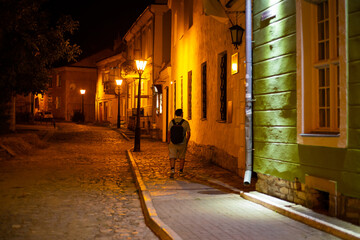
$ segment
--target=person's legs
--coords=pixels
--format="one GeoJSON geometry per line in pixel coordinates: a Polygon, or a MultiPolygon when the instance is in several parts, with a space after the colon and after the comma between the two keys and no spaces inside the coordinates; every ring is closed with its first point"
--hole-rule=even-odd
{"type": "Polygon", "coordinates": [[[177,159],[173,158],[170,158],[170,166],[171,170],[174,170],[175,168],[175,160],[177,159]]]}
{"type": "Polygon", "coordinates": [[[180,173],[182,173],[184,168],[185,160],[186,159],[180,159],[180,173]]]}
{"type": "Polygon", "coordinates": [[[187,149],[185,144],[181,146],[179,150],[180,167],[180,173],[183,173],[183,171],[185,163],[185,157],[186,151],[187,149]]]}

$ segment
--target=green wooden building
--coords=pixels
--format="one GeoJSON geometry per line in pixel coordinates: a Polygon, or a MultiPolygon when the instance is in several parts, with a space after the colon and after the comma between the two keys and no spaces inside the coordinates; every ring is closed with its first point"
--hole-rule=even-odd
{"type": "Polygon", "coordinates": [[[253,16],[253,59],[254,119],[254,171],[258,174],[257,190],[261,192],[307,206],[359,225],[360,221],[360,0],[274,0],[272,1],[254,1],[253,16]]]}

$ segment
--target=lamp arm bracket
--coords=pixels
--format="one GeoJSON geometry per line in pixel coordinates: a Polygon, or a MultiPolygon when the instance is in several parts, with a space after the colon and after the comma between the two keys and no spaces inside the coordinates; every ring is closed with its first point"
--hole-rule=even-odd
{"type": "Polygon", "coordinates": [[[245,14],[245,11],[232,11],[226,10],[225,13],[230,14],[234,14],[234,13],[238,14],[243,13],[241,14],[245,14]]]}

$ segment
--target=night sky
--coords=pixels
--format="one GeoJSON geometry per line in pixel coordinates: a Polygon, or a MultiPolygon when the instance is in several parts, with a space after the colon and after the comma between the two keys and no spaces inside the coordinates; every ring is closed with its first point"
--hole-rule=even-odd
{"type": "Polygon", "coordinates": [[[151,2],[151,0],[85,0],[50,0],[51,7],[55,14],[59,16],[63,14],[72,16],[74,20],[80,21],[80,25],[79,29],[72,38],[73,42],[79,44],[83,52],[81,59],[103,49],[112,47],[113,41],[118,35],[123,36],[139,16],[151,2]]]}

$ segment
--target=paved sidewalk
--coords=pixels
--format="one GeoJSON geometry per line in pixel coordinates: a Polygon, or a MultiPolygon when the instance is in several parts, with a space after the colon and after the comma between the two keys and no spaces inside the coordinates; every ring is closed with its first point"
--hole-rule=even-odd
{"type": "Polygon", "coordinates": [[[201,160],[190,154],[186,156],[185,172],[184,176],[175,175],[174,179],[169,178],[169,166],[167,144],[147,139],[141,139],[141,152],[128,151],[129,158],[136,178],[144,210],[148,224],[161,239],[360,239],[360,227],[332,218],[314,213],[309,209],[258,193],[254,191],[254,181],[250,187],[244,187],[240,177],[214,165],[201,160]]]}

